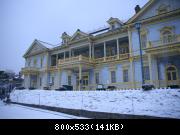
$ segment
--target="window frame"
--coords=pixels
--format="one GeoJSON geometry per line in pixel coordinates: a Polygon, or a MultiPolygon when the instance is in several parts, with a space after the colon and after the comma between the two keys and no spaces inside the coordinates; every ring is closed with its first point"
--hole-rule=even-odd
{"type": "Polygon", "coordinates": [[[116,83],[117,81],[116,75],[116,71],[115,70],[111,70],[110,72],[111,78],[111,83],[116,83]],[[113,77],[113,75],[114,75],[114,76],[113,77]]]}
{"type": "Polygon", "coordinates": [[[129,82],[129,70],[127,69],[123,69],[123,82],[129,82]],[[125,73],[126,73],[126,74],[125,75],[125,73]]]}

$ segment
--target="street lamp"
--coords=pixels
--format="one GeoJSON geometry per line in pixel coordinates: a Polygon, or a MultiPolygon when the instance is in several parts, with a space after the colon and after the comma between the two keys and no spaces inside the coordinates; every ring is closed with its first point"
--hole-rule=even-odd
{"type": "Polygon", "coordinates": [[[138,22],[135,24],[135,26],[138,32],[139,40],[140,54],[141,70],[142,74],[141,73],[142,77],[142,85],[143,85],[145,81],[144,80],[144,74],[143,65],[142,52],[141,38],[140,34],[141,24],[142,23],[138,22]]]}

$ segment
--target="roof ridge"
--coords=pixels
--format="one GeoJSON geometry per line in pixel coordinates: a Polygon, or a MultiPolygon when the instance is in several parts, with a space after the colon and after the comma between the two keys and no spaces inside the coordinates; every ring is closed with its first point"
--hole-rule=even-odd
{"type": "Polygon", "coordinates": [[[51,44],[47,42],[43,41],[37,39],[37,41],[50,45],[54,47],[57,46],[52,44],[51,44]]]}

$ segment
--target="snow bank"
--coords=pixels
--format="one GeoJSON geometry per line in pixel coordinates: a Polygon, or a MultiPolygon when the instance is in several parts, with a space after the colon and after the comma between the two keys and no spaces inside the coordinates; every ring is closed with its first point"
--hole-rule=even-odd
{"type": "Polygon", "coordinates": [[[49,111],[41,109],[34,108],[21,106],[19,105],[15,105],[13,104],[7,105],[1,101],[0,102],[0,119],[82,119],[82,117],[78,117],[57,112],[49,111]]]}
{"type": "Polygon", "coordinates": [[[91,111],[108,112],[126,114],[132,114],[145,115],[165,117],[180,118],[180,89],[160,89],[156,90],[147,91],[137,90],[131,90],[109,91],[57,91],[35,90],[18,90],[14,91],[11,95],[11,100],[15,102],[25,103],[30,104],[39,104],[43,105],[61,107],[65,108],[80,109],[89,110],[91,111]]]}

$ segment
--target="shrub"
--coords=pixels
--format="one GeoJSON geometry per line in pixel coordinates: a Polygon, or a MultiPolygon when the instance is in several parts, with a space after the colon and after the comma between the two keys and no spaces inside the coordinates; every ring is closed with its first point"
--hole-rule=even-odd
{"type": "Polygon", "coordinates": [[[144,84],[142,87],[143,90],[151,90],[155,88],[155,86],[150,84],[144,84]]]}
{"type": "Polygon", "coordinates": [[[178,85],[170,85],[167,87],[170,87],[172,89],[176,89],[180,88],[180,86],[178,85]]]}

